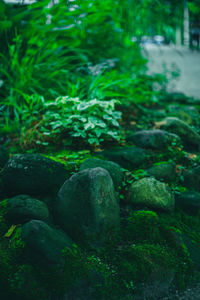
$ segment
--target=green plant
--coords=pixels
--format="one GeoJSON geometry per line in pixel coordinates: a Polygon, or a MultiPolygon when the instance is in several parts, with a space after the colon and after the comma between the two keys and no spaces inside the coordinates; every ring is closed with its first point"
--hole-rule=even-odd
{"type": "Polygon", "coordinates": [[[53,142],[53,139],[64,138],[72,141],[75,138],[81,139],[85,143],[91,145],[100,145],[104,140],[113,139],[119,141],[121,138],[119,120],[121,117],[121,113],[115,110],[115,104],[118,103],[116,100],[102,101],[96,99],[83,101],[78,98],[71,98],[67,96],[65,97],[59,97],[54,101],[49,101],[44,103],[45,111],[40,115],[41,121],[37,120],[37,122],[31,126],[26,126],[28,121],[33,116],[29,111],[25,111],[24,117],[22,119],[26,134],[21,141],[22,146],[24,141],[30,141],[32,145],[37,144],[45,146],[48,145],[48,141],[53,142]],[[38,129],[34,134],[33,128],[38,129]]]}

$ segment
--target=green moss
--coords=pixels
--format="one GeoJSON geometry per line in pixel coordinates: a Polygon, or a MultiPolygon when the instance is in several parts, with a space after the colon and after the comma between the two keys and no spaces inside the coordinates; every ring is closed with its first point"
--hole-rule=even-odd
{"type": "Polygon", "coordinates": [[[166,248],[160,245],[146,244],[140,244],[138,245],[134,244],[122,251],[121,261],[119,263],[119,270],[128,281],[132,280],[136,283],[141,282],[146,282],[150,281],[152,276],[155,272],[159,273],[166,269],[174,271],[175,268],[173,262],[173,257],[169,253],[166,248]]]}
{"type": "Polygon", "coordinates": [[[0,236],[6,233],[9,227],[9,224],[7,224],[5,217],[7,210],[7,201],[6,199],[0,202],[0,236]]]}
{"type": "Polygon", "coordinates": [[[75,172],[77,172],[79,169],[80,164],[83,163],[84,160],[88,158],[91,158],[92,156],[89,150],[75,151],[67,150],[63,150],[65,151],[60,151],[56,153],[56,152],[52,154],[50,153],[46,155],[44,154],[42,155],[53,160],[60,163],[64,164],[66,168],[66,170],[72,173],[75,172]]]}
{"type": "Polygon", "coordinates": [[[131,213],[128,219],[127,233],[128,237],[135,241],[145,241],[147,240],[152,242],[156,242],[159,238],[159,219],[158,215],[154,212],[152,211],[148,211],[142,210],[140,211],[136,211],[131,213]]]}
{"type": "Polygon", "coordinates": [[[19,225],[15,230],[11,236],[7,237],[5,237],[1,232],[0,241],[0,275],[1,273],[0,280],[0,291],[2,291],[2,289],[6,291],[10,291],[12,290],[10,284],[13,275],[16,271],[24,259],[24,244],[21,239],[21,228],[19,225]]]}

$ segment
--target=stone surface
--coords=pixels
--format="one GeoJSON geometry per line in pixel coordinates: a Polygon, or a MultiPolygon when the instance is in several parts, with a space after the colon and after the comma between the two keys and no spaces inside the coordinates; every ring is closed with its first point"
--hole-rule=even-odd
{"type": "Polygon", "coordinates": [[[192,191],[185,191],[187,192],[176,194],[175,197],[175,202],[176,206],[180,207],[186,211],[186,212],[190,213],[197,213],[200,208],[200,193],[192,191]]]}
{"type": "Polygon", "coordinates": [[[176,167],[175,163],[163,163],[161,164],[155,165],[148,169],[147,172],[149,175],[154,177],[159,180],[162,180],[166,182],[172,182],[176,177],[176,167]]]}
{"type": "Polygon", "coordinates": [[[22,226],[22,239],[27,245],[32,256],[36,256],[41,261],[46,264],[50,264],[55,265],[62,263],[62,250],[66,247],[72,247],[73,241],[67,235],[60,231],[51,227],[44,222],[39,220],[31,220],[30,222],[26,223],[22,226]]]}
{"type": "Polygon", "coordinates": [[[180,144],[180,138],[176,135],[163,130],[143,130],[138,132],[137,132],[131,136],[128,137],[127,140],[133,142],[136,146],[144,148],[156,149],[158,150],[168,148],[166,147],[170,145],[174,142],[178,144],[180,144]]]}
{"type": "Polygon", "coordinates": [[[123,173],[121,167],[117,164],[111,161],[107,161],[99,159],[87,159],[82,163],[80,167],[80,171],[90,168],[93,168],[100,167],[108,171],[113,181],[115,188],[116,188],[121,185],[123,178],[123,173]]]}
{"type": "Polygon", "coordinates": [[[192,168],[188,170],[183,173],[184,181],[184,186],[186,187],[200,192],[200,166],[198,166],[193,168],[192,168]]]}
{"type": "Polygon", "coordinates": [[[6,165],[2,173],[3,191],[6,197],[10,197],[21,194],[25,194],[33,196],[41,196],[52,195],[56,193],[62,185],[67,177],[67,173],[63,164],[54,161],[48,158],[42,156],[38,154],[20,154],[22,155],[17,155],[11,158],[6,165]]]}
{"type": "Polygon", "coordinates": [[[181,120],[177,118],[173,117],[168,117],[161,122],[162,123],[161,128],[165,130],[173,133],[178,135],[181,139],[184,145],[188,147],[189,148],[199,148],[200,146],[200,137],[198,133],[190,126],[181,120]]]}
{"type": "Polygon", "coordinates": [[[174,206],[174,198],[172,194],[168,191],[167,186],[163,183],[153,178],[143,178],[133,183],[130,188],[129,193],[128,201],[133,204],[137,206],[141,206],[148,207],[154,209],[169,211],[173,210],[174,206]]]}
{"type": "Polygon", "coordinates": [[[15,224],[19,224],[18,223],[22,224],[29,221],[33,219],[36,219],[45,221],[49,221],[49,213],[47,205],[41,201],[38,200],[26,195],[19,195],[17,196],[7,200],[7,212],[6,217],[9,221],[15,224]]]}
{"type": "Polygon", "coordinates": [[[0,168],[3,168],[9,159],[9,155],[7,150],[5,149],[6,148],[0,145],[0,168]]]}
{"type": "Polygon", "coordinates": [[[74,175],[68,180],[64,184],[61,188],[58,194],[58,198],[55,206],[56,216],[55,214],[56,220],[65,231],[77,242],[85,242],[85,238],[87,238],[93,243],[101,243],[104,239],[104,235],[108,226],[109,227],[118,228],[120,219],[119,216],[119,205],[116,198],[112,179],[107,171],[101,168],[90,168],[82,171],[74,175]]]}
{"type": "Polygon", "coordinates": [[[126,169],[132,170],[141,167],[145,164],[146,165],[148,165],[149,161],[149,160],[153,155],[153,153],[144,149],[137,147],[122,147],[124,148],[119,148],[107,151],[102,152],[101,154],[108,159],[109,159],[117,163],[122,167],[126,169]]]}
{"type": "Polygon", "coordinates": [[[191,106],[187,106],[173,105],[169,105],[167,109],[168,109],[168,115],[174,117],[176,117],[183,121],[189,125],[196,124],[196,123],[199,118],[199,113],[197,109],[195,107],[191,106]]]}

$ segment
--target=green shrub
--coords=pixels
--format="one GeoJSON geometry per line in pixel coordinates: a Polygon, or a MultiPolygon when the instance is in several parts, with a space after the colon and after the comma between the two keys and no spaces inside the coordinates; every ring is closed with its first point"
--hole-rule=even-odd
{"type": "Polygon", "coordinates": [[[115,103],[119,103],[115,100],[105,101],[100,101],[96,99],[83,101],[78,98],[71,98],[67,96],[65,97],[59,97],[54,101],[49,101],[44,103],[43,110],[36,120],[30,125],[30,119],[33,118],[33,113],[29,110],[24,112],[22,115],[23,128],[21,138],[21,145],[26,148],[35,146],[36,145],[47,146],[50,142],[54,144],[59,139],[66,139],[66,143],[70,144],[70,140],[72,143],[72,139],[79,139],[83,144],[98,145],[107,140],[115,140],[119,141],[121,137],[119,121],[121,117],[121,113],[115,110],[115,103]]]}

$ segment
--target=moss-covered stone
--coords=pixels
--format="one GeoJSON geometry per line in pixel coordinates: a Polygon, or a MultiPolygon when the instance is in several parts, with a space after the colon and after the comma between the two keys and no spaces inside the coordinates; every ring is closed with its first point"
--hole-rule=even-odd
{"type": "Polygon", "coordinates": [[[90,168],[95,168],[100,167],[108,171],[113,181],[115,188],[117,188],[120,186],[121,186],[123,178],[123,172],[120,166],[117,164],[111,161],[101,160],[103,159],[98,159],[94,158],[96,159],[88,159],[83,162],[80,167],[80,171],[90,168]]]}
{"type": "Polygon", "coordinates": [[[47,205],[43,202],[29,196],[25,195],[19,195],[17,196],[7,200],[7,204],[6,219],[12,224],[22,224],[29,221],[33,219],[36,219],[45,221],[49,222],[50,218],[49,217],[49,213],[47,205]]]}
{"type": "Polygon", "coordinates": [[[196,166],[188,170],[183,173],[184,180],[184,184],[186,187],[191,189],[200,192],[200,166],[196,166]]]}
{"type": "Polygon", "coordinates": [[[106,228],[111,227],[118,228],[120,223],[119,212],[119,205],[115,193],[112,179],[107,171],[101,168],[95,168],[93,169],[87,169],[75,174],[68,180],[64,184],[61,188],[58,194],[58,198],[55,205],[56,220],[65,231],[77,242],[83,241],[87,238],[95,244],[101,244],[105,237],[106,228]]]}
{"type": "Polygon", "coordinates": [[[158,150],[165,149],[169,146],[174,143],[176,144],[180,144],[181,142],[180,137],[176,135],[163,130],[141,130],[132,135],[127,138],[128,141],[133,142],[136,146],[144,148],[156,149],[158,150]]]}
{"type": "Polygon", "coordinates": [[[156,213],[152,211],[143,210],[139,210],[131,213],[128,219],[128,224],[127,229],[128,237],[138,242],[145,241],[147,240],[155,243],[159,240],[160,236],[159,227],[159,218],[157,214],[156,213]]]}
{"type": "Polygon", "coordinates": [[[117,163],[122,167],[126,169],[131,170],[135,169],[144,165],[149,165],[149,161],[153,158],[153,153],[144,149],[137,147],[122,147],[124,148],[119,148],[107,151],[102,152],[101,154],[108,159],[117,163]]]}
{"type": "Polygon", "coordinates": [[[3,191],[6,197],[10,197],[21,194],[26,194],[32,196],[41,196],[52,195],[56,193],[67,177],[67,172],[65,166],[50,159],[44,157],[38,154],[20,154],[22,155],[17,155],[11,158],[6,165],[2,173],[3,191]]]}
{"type": "Polygon", "coordinates": [[[176,206],[181,208],[187,212],[189,213],[196,214],[200,209],[200,193],[198,192],[188,190],[188,191],[181,193],[176,194],[175,197],[175,204],[176,206]]]}
{"type": "Polygon", "coordinates": [[[9,158],[9,154],[5,147],[4,148],[1,144],[0,147],[0,169],[4,167],[7,162],[9,158]]]}
{"type": "Polygon", "coordinates": [[[176,167],[175,163],[169,163],[165,162],[165,163],[154,164],[151,168],[147,169],[147,173],[151,176],[155,177],[156,179],[161,180],[167,182],[172,182],[175,180],[176,176],[176,167]]]}
{"type": "Polygon", "coordinates": [[[183,121],[189,125],[196,124],[199,118],[199,113],[197,109],[195,107],[191,106],[187,106],[173,105],[169,105],[167,108],[169,116],[176,117],[183,121]]]}
{"type": "Polygon", "coordinates": [[[167,118],[163,120],[161,127],[163,129],[167,131],[178,135],[181,139],[184,145],[189,148],[195,148],[199,149],[200,145],[200,137],[198,133],[190,126],[181,120],[177,118],[173,117],[167,117],[167,118]]]}
{"type": "Polygon", "coordinates": [[[32,256],[33,255],[38,254],[38,259],[47,265],[49,264],[56,265],[62,263],[62,250],[66,247],[72,247],[73,241],[67,235],[60,231],[56,229],[51,227],[44,222],[39,220],[32,220],[22,226],[22,239],[27,245],[32,256]]]}
{"type": "Polygon", "coordinates": [[[167,186],[163,183],[153,178],[143,178],[133,183],[130,188],[129,192],[128,201],[134,205],[136,206],[140,206],[147,207],[160,210],[171,211],[174,209],[174,198],[167,188],[167,186]]]}

